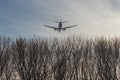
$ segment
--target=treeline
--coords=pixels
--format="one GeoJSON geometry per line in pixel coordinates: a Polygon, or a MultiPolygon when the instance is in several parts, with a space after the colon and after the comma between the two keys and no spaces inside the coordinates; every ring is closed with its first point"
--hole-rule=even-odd
{"type": "Polygon", "coordinates": [[[61,40],[56,38],[54,39],[46,39],[41,38],[37,39],[33,38],[34,39],[17,38],[16,40],[12,40],[12,39],[8,37],[4,37],[0,36],[0,80],[18,80],[18,78],[21,80],[120,80],[120,55],[119,57],[120,51],[120,38],[110,38],[108,39],[103,37],[92,39],[84,39],[81,37],[69,37],[65,39],[61,39],[61,40]]]}

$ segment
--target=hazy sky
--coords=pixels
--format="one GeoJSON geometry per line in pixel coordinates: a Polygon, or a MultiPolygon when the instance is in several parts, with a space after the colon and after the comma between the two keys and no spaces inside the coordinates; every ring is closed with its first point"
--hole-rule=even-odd
{"type": "Polygon", "coordinates": [[[20,36],[27,37],[31,37],[35,35],[42,36],[49,36],[64,35],[62,36],[77,34],[75,35],[83,34],[88,36],[103,35],[110,35],[108,36],[115,35],[120,35],[120,0],[0,0],[0,34],[9,36],[13,36],[17,37],[20,36]],[[69,21],[62,26],[65,27],[67,26],[76,24],[79,26],[71,29],[68,29],[60,34],[51,29],[49,29],[45,27],[43,27],[44,24],[54,26],[58,27],[56,26],[59,25],[53,22],[60,19],[59,18],[61,15],[63,19],[69,21]]]}

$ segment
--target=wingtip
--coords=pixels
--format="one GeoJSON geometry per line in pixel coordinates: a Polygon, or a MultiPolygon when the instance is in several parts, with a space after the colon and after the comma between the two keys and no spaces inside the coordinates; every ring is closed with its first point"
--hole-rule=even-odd
{"type": "Polygon", "coordinates": [[[46,27],[46,25],[42,25],[45,27],[46,27]]]}
{"type": "Polygon", "coordinates": [[[79,25],[75,25],[75,27],[77,26],[79,25]]]}

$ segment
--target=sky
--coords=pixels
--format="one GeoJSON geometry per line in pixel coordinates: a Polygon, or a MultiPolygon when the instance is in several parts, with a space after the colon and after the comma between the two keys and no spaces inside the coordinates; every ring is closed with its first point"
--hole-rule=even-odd
{"type": "Polygon", "coordinates": [[[119,36],[120,34],[120,0],[0,0],[0,35],[4,35],[8,36],[17,37],[22,36],[22,37],[45,36],[67,36],[76,35],[95,36],[103,35],[112,36],[116,35],[119,36]],[[77,24],[78,26],[74,28],[68,29],[65,31],[61,33],[59,33],[55,31],[52,29],[47,28],[43,26],[44,24],[57,27],[59,25],[53,22],[55,21],[59,21],[60,17],[62,17],[62,20],[68,21],[68,23],[63,24],[63,27],[65,27],[77,24]]]}

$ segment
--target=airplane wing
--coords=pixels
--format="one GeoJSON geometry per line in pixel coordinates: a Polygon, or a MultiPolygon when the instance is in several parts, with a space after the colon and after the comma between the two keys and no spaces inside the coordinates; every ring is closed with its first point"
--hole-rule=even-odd
{"type": "Polygon", "coordinates": [[[65,29],[75,27],[78,25],[72,25],[74,26],[70,26],[62,28],[63,29],[65,29]]]}
{"type": "Polygon", "coordinates": [[[58,28],[50,26],[44,25],[45,27],[52,28],[57,31],[58,29],[58,28]]]}
{"type": "Polygon", "coordinates": [[[53,28],[54,29],[58,29],[55,27],[44,25],[46,27],[53,28]]]}

